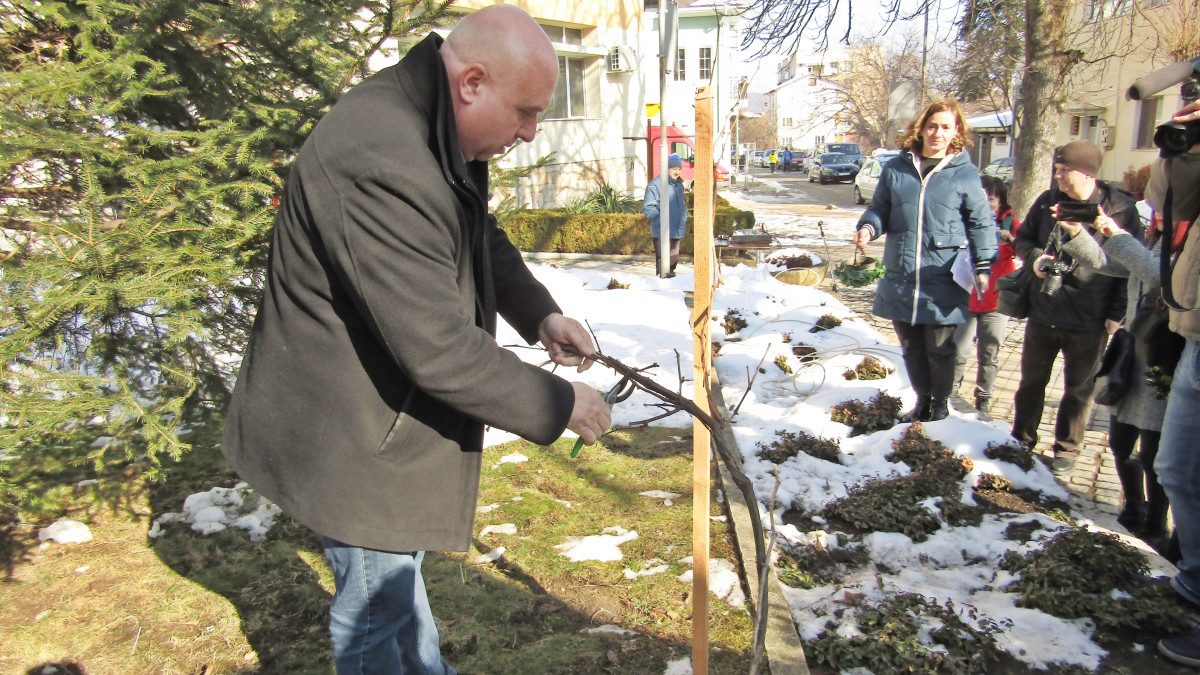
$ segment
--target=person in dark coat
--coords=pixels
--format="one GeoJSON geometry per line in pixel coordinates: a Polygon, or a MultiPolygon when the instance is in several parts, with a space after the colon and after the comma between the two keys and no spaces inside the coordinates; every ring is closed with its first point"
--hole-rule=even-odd
{"type": "Polygon", "coordinates": [[[943,419],[949,416],[948,400],[953,390],[955,367],[954,329],[968,318],[968,291],[955,280],[952,271],[961,248],[969,251],[975,282],[981,289],[988,286],[991,262],[998,257],[994,218],[981,185],[979,173],[963,149],[969,143],[964,115],[957,101],[934,101],[910,124],[901,141],[902,153],[884,165],[872,202],[858,222],[854,243],[863,251],[869,241],[887,234],[884,257],[885,275],[878,284],[872,313],[891,320],[902,347],[904,361],[918,404],[901,421],[930,421],[943,419]]]}
{"type": "Polygon", "coordinates": [[[654,246],[656,265],[659,275],[670,278],[675,276],[681,249],[681,241],[686,234],[687,220],[687,212],[682,174],[682,161],[680,155],[672,154],[668,156],[669,212],[670,223],[668,231],[669,245],[669,269],[664,273],[661,267],[661,175],[653,178],[648,185],[645,193],[642,212],[650,220],[652,241],[654,246]]]}
{"type": "MultiPolygon", "coordinates": [[[[1065,145],[1055,158],[1055,178],[1057,189],[1044,192],[1033,203],[1015,239],[1016,252],[1043,282],[1032,284],[1029,290],[1029,314],[1023,341],[1020,382],[1014,398],[1013,436],[1024,446],[1033,449],[1039,441],[1037,430],[1043,413],[1045,394],[1058,353],[1063,354],[1064,393],[1056,416],[1053,466],[1056,471],[1070,471],[1084,434],[1100,360],[1110,334],[1116,331],[1126,311],[1126,281],[1080,265],[1061,247],[1067,238],[1051,208],[1064,200],[1097,205],[1123,229],[1139,238],[1142,229],[1132,198],[1097,179],[1102,157],[1100,149],[1088,140],[1076,140],[1065,145]],[[1044,263],[1051,261],[1058,263],[1058,274],[1049,274],[1044,263]]],[[[1094,223],[1083,223],[1089,235],[1102,244],[1106,238],[1096,232],[1094,223]]]]}
{"type": "Polygon", "coordinates": [[[337,585],[329,617],[337,673],[455,673],[442,659],[420,569],[424,550],[468,550],[475,512],[484,424],[508,430],[539,444],[551,444],[568,427],[592,444],[610,424],[608,408],[594,389],[527,364],[495,342],[497,311],[531,344],[540,340],[556,363],[586,368],[594,348],[584,326],[565,317],[546,289],[535,279],[487,209],[487,161],[519,140],[532,141],[540,113],[550,106],[558,74],[557,54],[542,29],[523,9],[495,5],[464,17],[445,40],[433,34],[412,48],[399,64],[380,71],[348,92],[315,127],[292,166],[275,224],[264,291],[229,409],[222,450],[245,481],[320,536],[337,585]]]}

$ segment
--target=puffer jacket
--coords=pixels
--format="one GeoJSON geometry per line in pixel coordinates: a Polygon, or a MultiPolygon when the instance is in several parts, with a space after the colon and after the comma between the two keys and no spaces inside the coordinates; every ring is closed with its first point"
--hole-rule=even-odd
{"type": "Polygon", "coordinates": [[[966,322],[970,295],[953,278],[952,269],[959,250],[966,246],[978,268],[996,260],[998,254],[994,217],[981,184],[978,171],[966,153],[948,156],[922,179],[918,168],[920,159],[907,150],[884,165],[871,205],[859,220],[858,228],[870,228],[873,239],[886,234],[884,260],[885,276],[878,284],[872,313],[879,317],[916,324],[951,325],[966,322]]]}
{"type": "MultiPolygon", "coordinates": [[[[1015,250],[1011,244],[1005,243],[998,243],[999,254],[997,260],[991,264],[991,272],[988,287],[981,298],[972,292],[970,296],[969,310],[977,314],[996,311],[998,304],[998,291],[996,287],[996,281],[1017,269],[1015,250]]],[[[1003,231],[1015,235],[1020,228],[1020,221],[1013,216],[1013,211],[1010,209],[997,219],[998,232],[1003,231]]]]}
{"type": "MultiPolygon", "coordinates": [[[[687,213],[683,182],[682,178],[675,180],[669,180],[670,190],[669,216],[670,220],[669,237],[673,239],[681,239],[686,235],[687,213]]],[[[652,238],[656,240],[660,237],[660,177],[656,176],[649,184],[645,194],[642,211],[650,221],[652,238]]]]}

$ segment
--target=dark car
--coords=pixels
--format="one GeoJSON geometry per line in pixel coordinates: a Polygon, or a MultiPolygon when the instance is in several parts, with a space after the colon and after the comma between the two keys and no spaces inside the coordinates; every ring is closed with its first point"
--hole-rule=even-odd
{"type": "Polygon", "coordinates": [[[846,156],[849,161],[859,167],[861,167],[863,160],[860,148],[858,143],[844,142],[838,143],[829,143],[825,145],[825,153],[838,153],[846,156]]]}
{"type": "Polygon", "coordinates": [[[1007,185],[1012,185],[1015,165],[1015,157],[1003,157],[995,160],[988,164],[981,172],[982,174],[997,177],[1004,181],[1007,185]]]}
{"type": "Polygon", "coordinates": [[[792,150],[791,170],[796,171],[804,171],[810,154],[808,150],[792,150]]]}
{"type": "Polygon", "coordinates": [[[858,167],[844,155],[840,153],[822,153],[809,163],[808,178],[810,182],[818,181],[822,184],[832,181],[851,181],[858,172],[858,167]]]}

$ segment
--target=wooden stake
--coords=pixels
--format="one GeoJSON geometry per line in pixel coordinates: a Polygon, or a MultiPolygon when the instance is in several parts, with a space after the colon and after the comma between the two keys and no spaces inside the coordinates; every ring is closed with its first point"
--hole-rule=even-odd
{"type": "MultiPolygon", "coordinates": [[[[709,395],[711,359],[710,324],[712,305],[714,252],[715,172],[713,146],[712,95],[710,87],[700,87],[696,94],[694,228],[694,257],[695,279],[692,316],[692,329],[694,341],[694,401],[697,407],[711,416],[709,395]]],[[[693,512],[692,671],[694,675],[708,675],[708,624],[710,524],[709,516],[710,484],[711,431],[698,418],[693,423],[693,512]]]]}

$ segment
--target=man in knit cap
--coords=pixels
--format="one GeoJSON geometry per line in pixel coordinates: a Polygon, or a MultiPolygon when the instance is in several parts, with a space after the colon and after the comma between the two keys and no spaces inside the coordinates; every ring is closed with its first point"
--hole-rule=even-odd
{"type": "Polygon", "coordinates": [[[642,210],[651,223],[651,235],[654,246],[656,263],[659,267],[659,276],[674,277],[681,250],[681,241],[686,233],[687,213],[682,175],[682,161],[680,155],[672,154],[668,157],[669,199],[669,269],[665,270],[661,269],[660,236],[660,192],[661,176],[655,176],[647,186],[642,210]]]}
{"type": "Polygon", "coordinates": [[[1029,287],[1029,314],[1024,336],[1020,383],[1014,399],[1013,436],[1024,446],[1032,449],[1038,444],[1038,430],[1045,402],[1045,393],[1058,353],[1063,354],[1063,396],[1056,417],[1052,467],[1057,471],[1070,471],[1085,431],[1097,372],[1109,335],[1118,329],[1126,309],[1126,281],[1079,265],[1061,247],[1072,236],[1091,236],[1101,243],[1107,238],[1096,231],[1094,221],[1077,223],[1080,227],[1063,228],[1057,219],[1059,205],[1098,207],[1097,213],[1109,215],[1122,228],[1140,237],[1142,228],[1132,197],[1098,180],[1102,157],[1101,149],[1087,139],[1069,142],[1056,153],[1054,168],[1055,187],[1041,194],[1032,205],[1015,239],[1016,252],[1040,279],[1029,287]]]}

